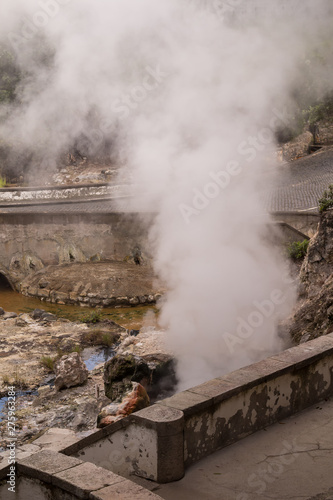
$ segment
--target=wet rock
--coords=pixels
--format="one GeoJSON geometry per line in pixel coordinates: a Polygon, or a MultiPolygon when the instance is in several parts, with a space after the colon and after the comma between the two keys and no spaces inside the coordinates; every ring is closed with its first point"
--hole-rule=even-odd
{"type": "Polygon", "coordinates": [[[0,316],[3,316],[5,314],[5,310],[4,309],[0,307],[0,316]]]}
{"type": "Polygon", "coordinates": [[[147,390],[151,399],[155,400],[158,397],[166,397],[175,391],[174,390],[178,382],[176,375],[176,361],[171,355],[160,353],[156,353],[152,354],[142,356],[142,358],[148,365],[150,372],[150,384],[147,390]]]}
{"type": "Polygon", "coordinates": [[[35,309],[32,313],[31,315],[32,319],[36,320],[41,318],[42,314],[45,313],[45,310],[37,309],[35,309]]]}
{"type": "Polygon", "coordinates": [[[131,355],[117,355],[104,364],[104,381],[105,395],[113,401],[117,399],[132,387],[132,382],[138,382],[146,387],[149,381],[150,371],[147,364],[139,357],[131,355]]]}
{"type": "Polygon", "coordinates": [[[97,419],[97,427],[102,428],[123,418],[133,413],[149,406],[150,402],[148,395],[144,387],[140,384],[136,382],[132,382],[128,387],[128,388],[120,402],[114,402],[102,409],[97,419]]]}
{"type": "Polygon", "coordinates": [[[44,312],[40,317],[41,321],[45,321],[50,322],[57,321],[57,316],[53,314],[46,312],[44,312]]]}
{"type": "Polygon", "coordinates": [[[13,312],[6,312],[5,314],[4,312],[3,319],[6,319],[4,320],[16,318],[18,317],[17,313],[13,312]]]}
{"type": "Polygon", "coordinates": [[[68,355],[63,356],[56,365],[55,374],[56,372],[55,387],[57,391],[62,389],[76,386],[81,385],[85,383],[88,377],[88,371],[85,364],[81,358],[78,353],[75,352],[68,355]]]}
{"type": "MultiPolygon", "coordinates": [[[[130,388],[133,382],[139,383],[146,389],[149,396],[154,399],[161,393],[170,391],[176,386],[175,362],[172,356],[158,353],[140,357],[132,355],[118,354],[110,360],[104,365],[104,384],[105,394],[111,401],[115,401],[130,388]]],[[[133,340],[133,337],[128,338],[133,340]]]]}

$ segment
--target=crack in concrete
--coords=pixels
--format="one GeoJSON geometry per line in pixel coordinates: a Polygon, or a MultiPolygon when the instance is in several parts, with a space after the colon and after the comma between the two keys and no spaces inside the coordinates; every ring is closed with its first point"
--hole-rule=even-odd
{"type": "Polygon", "coordinates": [[[293,455],[299,455],[297,454],[307,453],[313,451],[322,451],[318,448],[313,448],[315,449],[303,450],[297,450],[284,453],[280,453],[275,455],[267,455],[265,459],[256,463],[259,465],[267,461],[268,459],[273,458],[285,457],[293,455]]]}

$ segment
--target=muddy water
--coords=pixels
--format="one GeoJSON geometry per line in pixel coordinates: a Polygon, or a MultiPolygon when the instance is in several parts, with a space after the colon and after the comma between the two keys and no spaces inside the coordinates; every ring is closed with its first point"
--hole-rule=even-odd
{"type": "MultiPolygon", "coordinates": [[[[72,321],[79,321],[90,316],[95,309],[83,308],[79,306],[74,306],[51,304],[46,302],[42,302],[38,299],[26,297],[10,289],[1,287],[0,290],[0,305],[5,311],[16,312],[17,314],[30,312],[37,308],[46,310],[60,317],[68,319],[72,321]]],[[[151,306],[143,306],[131,308],[106,308],[101,310],[101,317],[109,319],[129,329],[139,329],[143,326],[155,326],[158,314],[158,308],[151,306]]]]}

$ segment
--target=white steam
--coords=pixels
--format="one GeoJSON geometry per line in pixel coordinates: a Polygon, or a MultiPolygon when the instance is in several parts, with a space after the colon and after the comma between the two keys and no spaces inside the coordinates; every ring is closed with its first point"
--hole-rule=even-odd
{"type": "Polygon", "coordinates": [[[299,63],[321,37],[325,40],[331,20],[330,1],[219,1],[206,2],[182,0],[76,0],[22,1],[2,0],[0,11],[2,31],[18,52],[22,68],[29,72],[20,90],[21,107],[13,110],[0,127],[1,136],[13,137],[27,145],[41,148],[41,164],[49,164],[80,136],[84,136],[94,151],[107,138],[134,181],[144,187],[144,199],[133,201],[133,207],[157,213],[151,236],[157,273],[166,281],[169,291],[162,308],[162,322],[168,328],[170,343],[178,358],[181,388],[190,386],[260,358],[280,348],[276,323],[290,312],[294,299],[294,291],[284,276],[284,266],[276,251],[265,241],[265,227],[269,221],[259,195],[273,167],[274,134],[277,129],[288,125],[290,118],[286,110],[299,77],[299,63]],[[48,43],[51,62],[48,70],[36,61],[36,43],[48,43]],[[38,12],[48,13],[43,26],[36,30],[38,12]]]}

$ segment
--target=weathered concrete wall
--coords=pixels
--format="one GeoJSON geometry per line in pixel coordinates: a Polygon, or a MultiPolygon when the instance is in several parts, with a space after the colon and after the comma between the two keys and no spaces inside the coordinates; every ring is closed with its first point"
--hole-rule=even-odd
{"type": "Polygon", "coordinates": [[[131,214],[121,214],[117,213],[107,214],[0,214],[0,272],[13,282],[18,282],[25,276],[46,266],[74,262],[86,262],[92,260],[116,260],[121,261],[132,253],[134,248],[138,246],[149,256],[149,249],[147,245],[147,228],[150,218],[131,214]]]}
{"type": "Polygon", "coordinates": [[[307,343],[287,350],[280,354],[177,394],[110,426],[105,428],[64,450],[66,454],[90,461],[123,475],[134,474],[160,482],[166,482],[179,479],[184,472],[184,468],[206,456],[275,422],[285,418],[320,401],[333,394],[333,333],[307,343]],[[132,447],[128,445],[130,436],[137,436],[132,447]],[[157,463],[151,465],[148,454],[156,459],[157,463]]]}
{"type": "Polygon", "coordinates": [[[184,417],[183,412],[173,408],[167,408],[157,405],[153,405],[101,430],[65,449],[62,453],[78,457],[82,460],[88,461],[129,478],[132,474],[161,483],[165,483],[181,479],[184,475],[184,440],[183,436],[184,424],[184,417]]]}
{"type": "Polygon", "coordinates": [[[302,241],[305,239],[309,239],[308,235],[294,228],[285,222],[276,222],[271,225],[273,229],[269,237],[269,241],[274,245],[286,246],[289,243],[302,241]]]}
{"type": "Polygon", "coordinates": [[[160,497],[137,485],[111,472],[90,463],[83,462],[74,458],[68,457],[51,450],[44,450],[38,453],[33,454],[17,461],[15,475],[15,493],[8,491],[7,475],[9,470],[8,466],[0,467],[0,500],[10,500],[14,498],[18,500],[75,500],[82,499],[97,500],[118,499],[159,500],[160,497]]]}
{"type": "Polygon", "coordinates": [[[317,231],[320,218],[319,214],[315,212],[275,212],[271,214],[272,219],[277,222],[285,223],[311,238],[317,231]]]}

